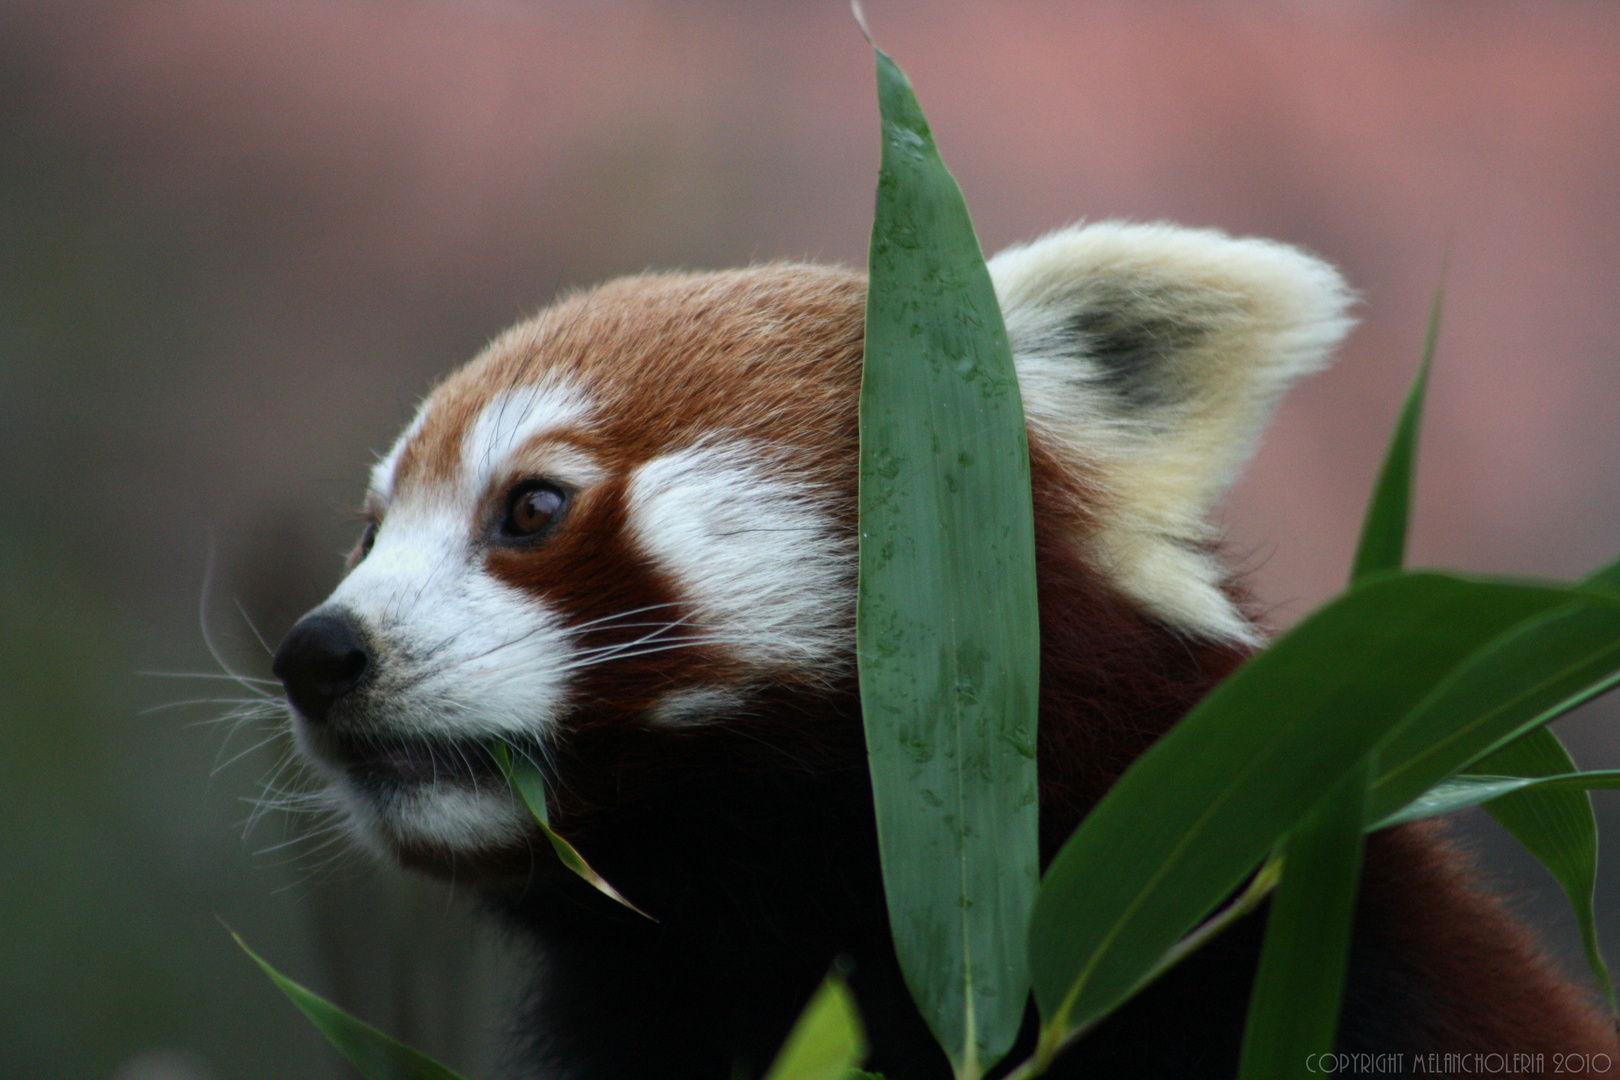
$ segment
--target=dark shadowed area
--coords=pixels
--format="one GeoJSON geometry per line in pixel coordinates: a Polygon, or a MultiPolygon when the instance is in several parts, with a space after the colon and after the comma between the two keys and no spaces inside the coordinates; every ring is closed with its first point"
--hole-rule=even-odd
{"type": "MultiPolygon", "coordinates": [[[[342,1076],[334,1056],[231,943],[217,915],[290,974],[476,1077],[501,1076],[502,1003],[514,990],[504,944],[469,921],[467,898],[374,865],[317,819],[272,809],[244,828],[265,788],[298,788],[275,722],[211,723],[252,692],[216,675],[268,676],[268,647],[335,583],[368,467],[433,380],[562,290],[650,267],[719,267],[787,257],[863,263],[878,153],[871,56],[842,3],[531,0],[0,0],[0,1058],[14,1077],[173,1080],[342,1076]]],[[[909,72],[990,250],[1080,217],[1160,218],[1297,242],[1339,264],[1362,294],[1361,323],[1336,368],[1296,390],[1222,514],[1232,552],[1279,626],[1296,619],[1344,580],[1363,503],[1421,341],[1426,307],[1449,248],[1446,314],[1419,474],[1413,561],[1474,571],[1575,576],[1620,553],[1620,6],[1602,2],[998,2],[868,0],[878,38],[909,72]]],[[[1573,970],[1579,955],[1555,884],[1477,821],[1465,833],[1573,970]]],[[[1596,706],[1562,726],[1583,765],[1620,765],[1615,707],[1596,706]]],[[[1620,882],[1610,858],[1598,898],[1612,957],[1620,958],[1620,882]]],[[[1600,797],[1600,821],[1620,839],[1620,814],[1600,797]]]]}

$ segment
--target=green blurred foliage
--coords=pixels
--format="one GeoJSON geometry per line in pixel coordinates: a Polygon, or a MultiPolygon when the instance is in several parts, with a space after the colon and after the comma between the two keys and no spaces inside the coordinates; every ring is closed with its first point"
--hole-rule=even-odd
{"type": "Polygon", "coordinates": [[[395,1024],[445,1056],[493,1073],[501,1033],[496,1004],[510,987],[491,940],[476,936],[462,901],[441,889],[368,864],[337,843],[313,854],[297,833],[306,824],[273,812],[248,836],[243,826],[287,745],[263,720],[227,733],[225,701],[169,708],[182,700],[243,698],[205,651],[197,604],[204,598],[228,626],[221,643],[257,676],[268,661],[233,600],[274,637],[332,582],[337,561],[313,553],[338,547],[339,514],[318,540],[304,517],[266,512],[257,538],[226,553],[218,593],[202,598],[209,541],[196,533],[196,477],[175,466],[188,461],[205,473],[211,429],[230,417],[209,410],[241,393],[241,370],[218,363],[231,315],[220,286],[222,246],[112,186],[119,171],[69,143],[9,124],[0,139],[0,693],[0,1043],[10,1074],[48,1080],[111,1076],[138,1061],[174,1080],[343,1076],[335,1055],[230,943],[215,916],[228,917],[295,971],[362,1014],[395,1024]],[[207,678],[153,677],[149,667],[207,678]]]}

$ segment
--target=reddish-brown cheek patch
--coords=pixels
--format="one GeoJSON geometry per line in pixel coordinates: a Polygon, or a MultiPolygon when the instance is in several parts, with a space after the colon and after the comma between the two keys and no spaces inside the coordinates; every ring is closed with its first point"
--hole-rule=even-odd
{"type": "Polygon", "coordinates": [[[559,660],[570,666],[570,711],[559,719],[564,731],[602,725],[643,724],[656,702],[671,690],[689,686],[726,684],[739,674],[715,649],[702,644],[703,633],[669,577],[650,565],[626,537],[625,480],[616,477],[580,493],[555,532],[536,548],[494,547],[485,560],[489,573],[553,609],[578,633],[572,657],[559,660]]]}

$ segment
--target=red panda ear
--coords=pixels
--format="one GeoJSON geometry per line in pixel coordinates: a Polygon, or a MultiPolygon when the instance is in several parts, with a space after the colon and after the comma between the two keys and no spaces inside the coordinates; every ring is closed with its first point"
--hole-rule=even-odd
{"type": "Polygon", "coordinates": [[[989,261],[1013,350],[1029,425],[1044,444],[1102,482],[1102,505],[1087,508],[1096,527],[1080,540],[1123,589],[1172,625],[1207,636],[1253,641],[1256,632],[1221,591],[1225,573],[1208,552],[1208,513],[1246,462],[1279,395],[1296,377],[1320,369],[1352,324],[1345,311],[1353,299],[1335,269],[1297,249],[1262,240],[1232,238],[1217,231],[1109,222],[1058,231],[1027,245],[1007,249],[989,261]]]}

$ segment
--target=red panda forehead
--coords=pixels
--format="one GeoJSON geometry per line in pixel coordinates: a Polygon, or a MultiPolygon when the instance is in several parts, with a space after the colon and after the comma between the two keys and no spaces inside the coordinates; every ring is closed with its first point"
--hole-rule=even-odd
{"type": "Polygon", "coordinates": [[[805,265],[776,265],[720,273],[651,275],[622,279],[560,301],[535,318],[510,329],[433,393],[393,461],[391,486],[445,484],[461,474],[469,435],[496,415],[513,433],[573,446],[611,473],[622,474],[662,454],[701,442],[736,441],[764,449],[780,448],[784,457],[842,487],[840,473],[852,484],[865,293],[864,277],[846,270],[805,265]]]}

